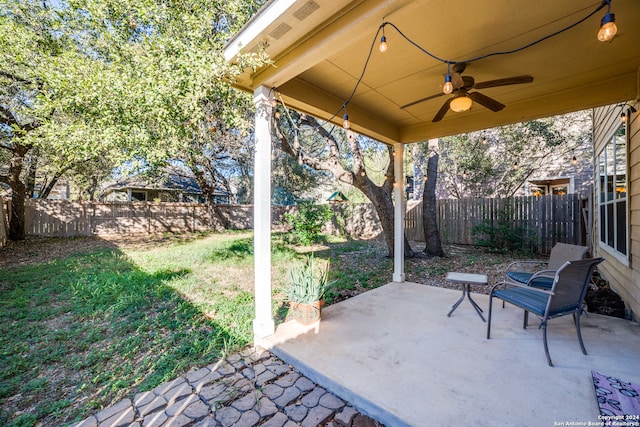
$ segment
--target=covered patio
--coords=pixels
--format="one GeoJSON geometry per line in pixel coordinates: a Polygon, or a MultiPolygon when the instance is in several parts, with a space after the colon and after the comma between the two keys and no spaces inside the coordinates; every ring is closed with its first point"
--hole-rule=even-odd
{"type": "MultiPolygon", "coordinates": [[[[449,319],[446,314],[459,295],[453,291],[405,283],[404,254],[403,151],[406,144],[607,105],[616,105],[616,114],[633,112],[640,94],[640,3],[634,0],[513,2],[509,0],[448,2],[436,0],[271,0],[226,46],[225,57],[232,64],[241,53],[266,52],[272,63],[257,69],[246,69],[234,85],[253,94],[256,107],[254,201],[256,315],[254,321],[255,342],[267,347],[318,382],[387,425],[556,425],[565,421],[598,422],[598,411],[591,381],[592,369],[638,383],[640,336],[637,323],[593,315],[584,319],[583,335],[590,356],[582,356],[570,319],[553,321],[549,328],[550,352],[556,366],[550,369],[545,362],[540,333],[536,328],[521,329],[521,311],[511,307],[496,312],[492,340],[486,340],[486,326],[466,302],[449,319]],[[272,313],[271,284],[271,189],[272,117],[274,101],[338,126],[348,125],[353,131],[394,146],[394,269],[388,285],[327,308],[317,329],[304,331],[285,323],[276,330],[272,313]],[[616,37],[600,42],[597,31],[613,19],[619,28],[616,37]],[[465,105],[453,107],[454,99],[466,98],[465,105]],[[451,80],[453,91],[444,90],[451,80]]],[[[477,296],[481,306],[487,307],[486,297],[477,296]]]]}
{"type": "MultiPolygon", "coordinates": [[[[586,425],[600,421],[591,370],[638,384],[640,380],[640,324],[616,318],[591,314],[583,316],[582,331],[588,355],[582,355],[571,316],[551,320],[549,327],[549,345],[554,368],[547,366],[541,334],[534,319],[530,319],[528,329],[522,329],[522,310],[509,305],[503,310],[499,304],[494,309],[491,340],[486,340],[486,326],[466,299],[449,318],[446,314],[459,296],[460,291],[406,282],[389,284],[326,308],[321,323],[305,328],[293,321],[279,326],[275,334],[258,342],[308,377],[353,404],[356,408],[388,426],[499,426],[553,426],[572,421],[586,425]]],[[[488,304],[488,296],[473,294],[474,298],[486,312],[488,304]]]]}

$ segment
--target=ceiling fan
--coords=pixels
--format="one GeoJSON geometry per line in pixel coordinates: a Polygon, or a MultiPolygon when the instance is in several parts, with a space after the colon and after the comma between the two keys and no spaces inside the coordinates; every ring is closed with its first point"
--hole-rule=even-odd
{"type": "MultiPolygon", "coordinates": [[[[469,92],[474,89],[481,89],[518,84],[529,83],[533,81],[533,77],[529,75],[524,75],[516,76],[476,83],[474,77],[461,75],[466,68],[467,64],[463,62],[453,64],[453,73],[451,73],[451,82],[453,86],[452,97],[447,100],[433,118],[431,122],[437,122],[441,120],[450,108],[455,111],[465,111],[469,109],[474,101],[494,112],[502,110],[505,105],[479,92],[469,92]]],[[[439,93],[417,100],[401,107],[403,109],[445,95],[444,91],[439,93]]]]}

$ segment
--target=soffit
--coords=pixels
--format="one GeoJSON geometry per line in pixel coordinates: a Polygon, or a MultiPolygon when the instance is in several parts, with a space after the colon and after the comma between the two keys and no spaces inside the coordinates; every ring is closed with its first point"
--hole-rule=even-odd
{"type": "MultiPolygon", "coordinates": [[[[415,42],[443,59],[460,61],[493,52],[515,49],[558,30],[585,16],[601,3],[577,0],[522,2],[507,0],[449,2],[440,0],[390,1],[290,1],[290,7],[243,47],[248,50],[264,47],[274,64],[255,71],[250,70],[237,81],[237,86],[250,92],[259,86],[277,87],[288,106],[340,124],[342,117],[341,107],[351,94],[362,73],[373,42],[373,49],[364,75],[347,108],[354,130],[388,143],[399,142],[405,143],[461,133],[633,99],[638,96],[638,71],[640,64],[640,2],[633,0],[613,0],[612,5],[619,31],[612,43],[601,43],[595,38],[604,9],[571,30],[515,54],[495,56],[469,63],[463,75],[472,76],[479,82],[529,73],[534,77],[534,83],[482,89],[478,91],[505,104],[506,108],[496,114],[476,103],[470,111],[461,113],[448,112],[441,122],[430,122],[448,96],[443,96],[403,109],[402,105],[441,92],[446,65],[427,56],[405,40],[388,24],[384,30],[390,50],[383,54],[378,51],[376,33],[381,22],[389,21],[415,42]],[[303,19],[296,18],[295,13],[302,8],[312,11],[303,19]],[[282,34],[276,31],[284,25],[292,28],[282,34]]],[[[233,52],[233,40],[227,50],[233,52]]],[[[270,2],[267,8],[280,2],[270,2]]]]}

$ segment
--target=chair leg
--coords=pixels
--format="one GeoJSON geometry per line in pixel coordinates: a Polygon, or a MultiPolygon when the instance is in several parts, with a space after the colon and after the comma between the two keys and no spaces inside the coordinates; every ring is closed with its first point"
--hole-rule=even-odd
{"type": "Polygon", "coordinates": [[[581,334],[580,323],[580,314],[577,315],[577,317],[575,313],[573,315],[574,319],[574,323],[575,323],[581,349],[584,355],[588,355],[587,354],[583,341],[581,334]]]}
{"type": "Polygon", "coordinates": [[[494,295],[490,294],[490,298],[488,314],[487,327],[487,339],[490,339],[491,318],[492,316],[492,302],[493,296],[494,295]]]}
{"type": "Polygon", "coordinates": [[[524,310],[524,316],[523,325],[523,329],[527,329],[526,328],[528,324],[528,311],[526,310],[524,310]]]}
{"type": "Polygon", "coordinates": [[[553,367],[548,348],[547,337],[547,326],[545,322],[542,326],[541,324],[543,331],[543,338],[544,346],[546,357],[548,361],[549,366],[553,367]]]}

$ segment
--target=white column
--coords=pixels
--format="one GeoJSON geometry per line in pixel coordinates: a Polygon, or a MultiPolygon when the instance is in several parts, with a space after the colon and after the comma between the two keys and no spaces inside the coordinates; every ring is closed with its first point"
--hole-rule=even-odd
{"type": "Polygon", "coordinates": [[[404,148],[402,144],[396,143],[394,146],[394,169],[395,173],[394,180],[394,198],[395,202],[394,211],[394,265],[393,282],[404,282],[405,278],[404,269],[404,244],[405,220],[404,197],[403,193],[404,189],[404,179],[403,160],[404,148]]]}
{"type": "Polygon", "coordinates": [[[273,334],[275,329],[271,308],[272,303],[271,298],[271,131],[270,127],[271,105],[269,97],[269,88],[262,86],[256,89],[254,93],[254,102],[256,107],[255,124],[254,190],[254,259],[255,301],[255,318],[253,322],[253,330],[256,338],[262,338],[273,334]]]}

